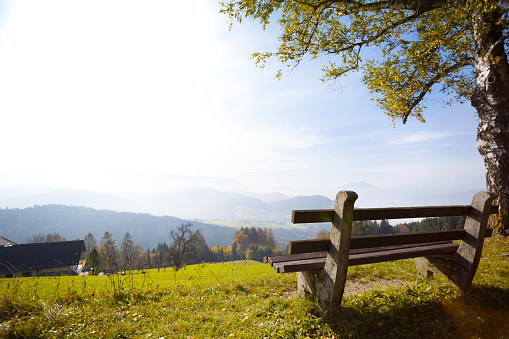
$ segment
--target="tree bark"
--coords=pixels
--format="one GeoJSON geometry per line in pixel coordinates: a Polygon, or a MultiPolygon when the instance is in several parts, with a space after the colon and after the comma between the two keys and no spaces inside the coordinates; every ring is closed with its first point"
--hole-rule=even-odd
{"type": "Polygon", "coordinates": [[[492,219],[492,227],[498,229],[500,233],[504,233],[504,229],[509,229],[509,103],[509,66],[506,52],[504,48],[503,28],[499,25],[501,14],[499,8],[489,12],[480,12],[474,19],[475,25],[474,29],[475,43],[475,57],[476,85],[471,98],[472,105],[477,111],[479,118],[479,123],[477,139],[477,147],[484,160],[485,165],[487,189],[498,196],[499,214],[492,219]]]}

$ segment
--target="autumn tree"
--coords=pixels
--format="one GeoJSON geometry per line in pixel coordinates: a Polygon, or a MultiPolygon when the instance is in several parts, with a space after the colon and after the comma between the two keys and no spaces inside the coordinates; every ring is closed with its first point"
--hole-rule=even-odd
{"type": "Polygon", "coordinates": [[[145,265],[145,257],[143,249],[143,246],[138,242],[132,246],[131,258],[129,259],[130,261],[130,266],[132,269],[136,269],[140,270],[144,267],[148,267],[145,265]]]}
{"type": "Polygon", "coordinates": [[[509,229],[509,64],[508,60],[509,38],[509,2],[505,0],[356,0],[229,0],[222,4],[221,11],[229,17],[232,23],[247,18],[257,19],[264,28],[275,18],[281,27],[279,47],[274,51],[253,53],[255,63],[262,65],[270,58],[275,58],[288,67],[293,67],[306,58],[324,60],[322,81],[336,79],[352,71],[359,71],[363,73],[362,81],[373,94],[373,98],[381,109],[393,120],[400,118],[404,124],[411,117],[423,122],[428,95],[433,91],[443,92],[449,98],[445,103],[469,101],[476,110],[479,118],[477,138],[477,147],[484,160],[487,186],[490,191],[498,195],[499,213],[494,219],[494,227],[509,229]],[[377,48],[370,55],[365,52],[370,48],[377,48]]]}
{"type": "Polygon", "coordinates": [[[91,251],[89,253],[87,257],[87,265],[90,269],[91,270],[93,275],[96,275],[99,270],[100,272],[101,266],[101,260],[100,255],[96,247],[93,247],[91,251]]]}
{"type": "Polygon", "coordinates": [[[192,257],[191,259],[193,263],[198,263],[202,262],[209,261],[211,254],[211,252],[207,245],[206,241],[202,233],[201,232],[197,232],[195,241],[194,242],[194,247],[191,252],[190,254],[192,257]]]}
{"type": "Polygon", "coordinates": [[[121,265],[124,270],[128,270],[127,269],[132,267],[131,263],[134,261],[134,243],[131,236],[129,232],[126,232],[126,233],[121,243],[120,250],[121,265]]]}
{"type": "Polygon", "coordinates": [[[200,231],[196,230],[195,232],[191,231],[192,223],[182,223],[181,226],[178,226],[176,231],[172,230],[170,233],[170,238],[173,242],[169,249],[170,258],[173,263],[176,270],[180,269],[184,263],[185,258],[188,253],[192,251],[195,247],[199,238],[200,231]]]}
{"type": "Polygon", "coordinates": [[[319,230],[319,232],[317,234],[316,239],[327,240],[325,239],[330,239],[330,231],[323,230],[319,230]]]}
{"type": "Polygon", "coordinates": [[[231,250],[233,255],[233,249],[235,249],[235,257],[239,259],[262,260],[264,256],[266,256],[279,253],[274,237],[270,229],[269,230],[260,228],[256,229],[253,227],[247,228],[241,227],[240,231],[237,231],[232,242],[231,250]]]}
{"type": "Polygon", "coordinates": [[[93,234],[89,232],[84,238],[84,241],[87,252],[87,256],[92,250],[92,249],[97,247],[97,243],[95,238],[93,234]]]}
{"type": "Polygon", "coordinates": [[[153,249],[154,259],[155,266],[158,268],[158,272],[162,267],[166,266],[169,259],[169,248],[166,242],[162,243],[159,243],[156,248],[153,249]]]}
{"type": "Polygon", "coordinates": [[[101,240],[101,243],[98,250],[101,257],[102,266],[108,268],[113,266],[117,266],[117,247],[113,238],[113,234],[106,230],[101,240]]]}

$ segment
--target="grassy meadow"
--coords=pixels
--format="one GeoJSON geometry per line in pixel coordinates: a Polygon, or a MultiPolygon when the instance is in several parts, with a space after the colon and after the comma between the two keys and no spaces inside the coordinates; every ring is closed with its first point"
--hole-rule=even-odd
{"type": "Polygon", "coordinates": [[[0,280],[0,337],[7,338],[338,338],[509,338],[509,257],[502,255],[509,252],[509,238],[495,237],[487,240],[479,268],[471,291],[463,296],[456,287],[439,275],[429,281],[417,281],[413,259],[349,268],[349,285],[361,286],[375,282],[385,282],[386,288],[369,289],[357,294],[345,295],[343,304],[321,315],[314,300],[295,298],[295,274],[277,274],[267,265],[254,262],[244,262],[193,265],[176,272],[171,269],[151,270],[145,273],[135,271],[125,275],[4,279],[0,280]]]}

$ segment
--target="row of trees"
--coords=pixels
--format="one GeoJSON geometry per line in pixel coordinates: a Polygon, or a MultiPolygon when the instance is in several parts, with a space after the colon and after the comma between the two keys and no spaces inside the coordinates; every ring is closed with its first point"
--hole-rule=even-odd
{"type": "Polygon", "coordinates": [[[59,232],[54,232],[52,235],[51,233],[45,234],[39,234],[35,235],[34,233],[31,238],[27,238],[26,243],[41,243],[56,242],[65,241],[67,240],[58,233],[59,232]]]}
{"type": "Polygon", "coordinates": [[[87,264],[93,273],[106,269],[124,271],[134,269],[142,269],[155,267],[159,268],[169,266],[173,266],[179,269],[184,264],[190,251],[198,249],[200,241],[206,245],[204,238],[199,231],[193,233],[190,229],[192,224],[182,224],[177,230],[170,233],[170,237],[174,240],[170,247],[164,242],[151,251],[148,247],[145,253],[142,245],[134,242],[129,232],[126,233],[119,247],[117,245],[112,234],[108,231],[105,232],[98,247],[95,237],[89,232],[84,239],[87,250],[87,264]]]}
{"type": "Polygon", "coordinates": [[[199,230],[192,231],[192,223],[184,223],[175,230],[171,230],[169,238],[172,244],[170,246],[165,242],[160,243],[153,249],[148,248],[144,250],[141,244],[134,242],[129,232],[125,234],[120,246],[117,246],[112,234],[108,230],[104,233],[98,245],[93,233],[88,233],[84,239],[87,250],[87,263],[93,275],[105,269],[123,270],[157,268],[173,267],[178,270],[184,265],[205,262],[217,262],[248,259],[261,261],[264,256],[280,253],[271,230],[250,228],[242,228],[236,233],[231,246],[216,246],[209,248],[203,235],[199,230]]]}
{"type": "Polygon", "coordinates": [[[108,269],[112,268],[124,270],[133,269],[139,269],[143,268],[144,264],[142,257],[143,251],[142,245],[138,243],[135,244],[129,232],[126,232],[119,248],[113,238],[113,234],[107,231],[103,235],[99,244],[99,246],[93,234],[89,232],[84,238],[85,246],[87,250],[87,266],[89,267],[93,274],[95,274],[103,269],[108,269]]]}

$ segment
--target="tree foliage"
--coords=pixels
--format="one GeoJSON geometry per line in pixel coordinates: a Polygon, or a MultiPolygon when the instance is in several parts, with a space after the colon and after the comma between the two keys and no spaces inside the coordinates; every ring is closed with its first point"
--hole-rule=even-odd
{"type": "Polygon", "coordinates": [[[87,256],[92,250],[92,249],[97,248],[97,244],[96,240],[94,236],[90,231],[83,239],[84,241],[87,252],[87,256]]]}
{"type": "Polygon", "coordinates": [[[424,122],[422,112],[426,105],[424,97],[434,89],[452,95],[447,103],[468,100],[473,91],[475,82],[474,58],[475,52],[473,18],[482,13],[497,11],[498,23],[506,31],[499,43],[507,47],[508,2],[491,0],[481,1],[450,1],[446,0],[420,1],[406,0],[386,1],[373,1],[281,0],[233,0],[223,3],[221,12],[227,15],[232,23],[247,18],[258,19],[265,29],[274,16],[281,27],[278,51],[254,52],[253,58],[261,67],[271,58],[276,58],[284,65],[292,67],[300,63],[304,58],[326,60],[323,67],[323,81],[336,79],[351,71],[363,71],[363,81],[371,92],[375,94],[374,101],[393,119],[400,117],[405,122],[410,115],[424,122]],[[367,51],[372,47],[377,47],[375,51],[367,51]]]}
{"type": "Polygon", "coordinates": [[[121,267],[125,270],[129,269],[132,267],[131,263],[134,262],[135,258],[134,243],[131,236],[129,232],[126,232],[126,233],[121,243],[120,250],[121,263],[121,267]]]}
{"type": "Polygon", "coordinates": [[[246,228],[242,227],[235,235],[231,248],[231,252],[236,256],[233,260],[240,259],[244,259],[262,261],[264,256],[272,255],[278,253],[278,248],[271,230],[264,228],[265,229],[250,227],[246,228]]]}
{"type": "Polygon", "coordinates": [[[109,231],[105,231],[103,235],[99,249],[99,253],[101,257],[101,263],[103,268],[116,267],[118,266],[117,259],[117,246],[114,241],[113,236],[109,231]]]}
{"type": "Polygon", "coordinates": [[[87,265],[90,270],[92,275],[96,275],[101,269],[101,259],[98,251],[96,247],[94,247],[89,253],[87,257],[87,265]]]}

